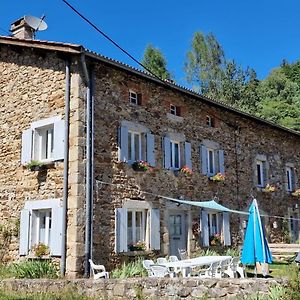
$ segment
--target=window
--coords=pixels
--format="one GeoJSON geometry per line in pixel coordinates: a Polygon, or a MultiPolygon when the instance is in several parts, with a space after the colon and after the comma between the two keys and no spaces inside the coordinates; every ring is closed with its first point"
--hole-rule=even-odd
{"type": "Polygon", "coordinates": [[[128,131],[128,161],[131,162],[142,160],[142,136],[140,133],[128,131]]]}
{"type": "Polygon", "coordinates": [[[134,91],[129,91],[129,97],[130,103],[137,104],[138,104],[138,97],[137,93],[133,92],[134,91]]]}
{"type": "Polygon", "coordinates": [[[19,251],[20,255],[28,255],[30,250],[38,243],[42,243],[48,246],[50,251],[50,254],[54,256],[61,256],[62,228],[62,208],[60,199],[50,199],[48,200],[44,200],[26,201],[24,208],[21,212],[20,225],[20,244],[19,251]]]}
{"type": "Polygon", "coordinates": [[[142,242],[146,242],[146,233],[147,215],[147,211],[145,210],[128,210],[127,213],[127,239],[128,245],[141,241],[142,242]]]}
{"type": "Polygon", "coordinates": [[[62,160],[64,157],[64,121],[59,116],[50,118],[37,121],[32,123],[30,128],[25,130],[22,134],[22,145],[21,162],[24,166],[32,160],[36,160],[44,162],[62,160]]]}
{"type": "Polygon", "coordinates": [[[295,184],[294,180],[295,176],[294,168],[290,166],[286,166],[286,190],[290,192],[293,192],[295,189],[295,184]]]}
{"type": "Polygon", "coordinates": [[[210,127],[214,127],[214,121],[212,117],[208,115],[206,117],[206,125],[210,127]]]}
{"type": "Polygon", "coordinates": [[[218,218],[218,214],[214,213],[210,213],[208,214],[209,218],[209,236],[214,236],[216,234],[220,234],[219,229],[218,231],[219,225],[218,227],[219,222],[218,218]]]}
{"type": "Polygon", "coordinates": [[[180,107],[178,106],[176,106],[172,104],[170,104],[170,114],[177,116],[180,116],[180,107]]]}
{"type": "Polygon", "coordinates": [[[264,187],[265,185],[266,174],[265,173],[265,162],[263,161],[258,160],[256,163],[256,167],[257,181],[257,186],[260,187],[264,187]]]}
{"type": "Polygon", "coordinates": [[[171,166],[169,166],[173,169],[179,169],[181,165],[180,164],[180,143],[174,141],[170,141],[170,148],[171,166]]]}
{"type": "Polygon", "coordinates": [[[181,235],[182,233],[182,215],[178,214],[176,215],[170,215],[169,218],[169,234],[172,236],[177,235],[181,235]]]}
{"type": "Polygon", "coordinates": [[[224,160],[224,151],[217,148],[218,146],[217,144],[213,143],[205,143],[209,145],[201,145],[200,147],[201,163],[201,170],[202,174],[206,175],[209,177],[214,175],[218,173],[222,173],[224,175],[225,171],[224,160]]]}
{"type": "Polygon", "coordinates": [[[130,250],[130,245],[134,244],[138,242],[144,242],[146,246],[146,249],[160,250],[160,218],[159,209],[151,208],[148,202],[137,200],[128,200],[122,208],[117,208],[115,212],[115,224],[116,228],[115,245],[115,251],[118,253],[122,252],[126,252],[130,250]]]}
{"type": "Polygon", "coordinates": [[[151,166],[155,166],[154,140],[154,135],[150,133],[148,129],[144,126],[131,122],[127,121],[123,121],[122,125],[119,129],[119,134],[118,138],[119,146],[119,160],[131,164],[136,161],[142,160],[148,162],[151,166]]]}

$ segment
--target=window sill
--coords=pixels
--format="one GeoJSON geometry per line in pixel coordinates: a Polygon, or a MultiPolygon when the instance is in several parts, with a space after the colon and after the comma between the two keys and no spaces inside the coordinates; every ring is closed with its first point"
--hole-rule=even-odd
{"type": "Polygon", "coordinates": [[[49,255],[44,255],[40,257],[38,257],[34,255],[30,254],[31,255],[27,255],[26,258],[32,260],[49,260],[53,258],[49,255]]]}
{"type": "Polygon", "coordinates": [[[184,118],[180,116],[172,115],[174,114],[167,113],[167,119],[168,119],[175,122],[179,122],[179,123],[183,122],[184,118]]]}
{"type": "Polygon", "coordinates": [[[150,254],[153,251],[149,250],[139,250],[135,251],[129,251],[121,253],[119,253],[120,255],[127,256],[137,256],[150,254]]]}

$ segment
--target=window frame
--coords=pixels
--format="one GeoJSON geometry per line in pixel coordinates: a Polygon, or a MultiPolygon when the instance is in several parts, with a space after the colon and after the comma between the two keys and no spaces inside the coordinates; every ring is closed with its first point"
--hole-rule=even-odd
{"type": "Polygon", "coordinates": [[[214,127],[213,124],[213,118],[211,116],[207,115],[206,118],[206,125],[210,127],[214,127]]]}
{"type": "Polygon", "coordinates": [[[206,148],[207,154],[207,172],[208,176],[212,176],[216,174],[216,157],[215,159],[216,152],[217,150],[210,148],[206,148]],[[212,170],[210,169],[210,165],[212,161],[212,170]],[[211,152],[211,156],[210,158],[210,154],[211,152]]]}
{"type": "Polygon", "coordinates": [[[172,104],[170,104],[170,109],[169,111],[171,115],[179,117],[181,116],[180,109],[180,107],[176,105],[172,104]]]}
{"type": "Polygon", "coordinates": [[[265,177],[266,175],[264,171],[266,162],[262,160],[256,160],[256,178],[257,186],[262,188],[265,187],[265,183],[266,177],[265,177]],[[259,170],[258,168],[259,166],[259,170]]]}
{"type": "Polygon", "coordinates": [[[170,140],[170,169],[175,170],[176,170],[180,169],[181,165],[181,157],[180,142],[174,140],[170,140]],[[176,153],[175,148],[176,144],[178,146],[177,150],[178,159],[177,157],[178,162],[178,166],[176,166],[176,153]]]}
{"type": "Polygon", "coordinates": [[[285,173],[286,177],[286,189],[288,192],[292,192],[296,189],[295,188],[294,184],[293,179],[295,175],[294,168],[290,166],[286,166],[285,171],[286,169],[286,175],[285,173]]]}
{"type": "Polygon", "coordinates": [[[148,210],[146,209],[133,209],[129,208],[128,210],[127,208],[127,235],[128,251],[129,249],[129,245],[132,243],[143,242],[147,245],[147,232],[148,214],[148,210]],[[140,239],[137,239],[136,232],[137,234],[137,228],[139,228],[140,227],[136,227],[137,213],[141,213],[142,214],[140,230],[140,235],[141,235],[140,239]],[[131,212],[131,223],[132,221],[131,227],[130,227],[129,226],[129,215],[131,212]],[[129,227],[131,232],[131,235],[132,239],[130,242],[129,237],[129,227]]]}
{"type": "Polygon", "coordinates": [[[221,232],[219,232],[220,227],[219,225],[220,221],[219,218],[219,214],[215,212],[208,212],[208,227],[209,237],[211,237],[215,235],[216,234],[221,234],[221,232]],[[214,227],[215,227],[215,232],[212,232],[213,225],[212,227],[213,216],[214,218],[215,216],[215,219],[216,223],[214,227]]]}
{"type": "MultiPolygon", "coordinates": [[[[133,163],[133,162],[142,160],[143,156],[142,141],[142,135],[144,135],[140,132],[135,131],[131,130],[128,130],[128,159],[128,163],[133,163]],[[136,141],[135,137],[138,136],[138,155],[136,155],[136,147],[135,143],[136,141]],[[132,143],[129,143],[129,139],[130,141],[132,143]],[[129,135],[130,136],[132,137],[129,138],[129,135]],[[136,158],[137,156],[137,160],[136,158]]],[[[145,153],[147,150],[148,149],[145,149],[145,153]]]]}
{"type": "Polygon", "coordinates": [[[129,102],[133,104],[138,105],[138,93],[132,90],[129,90],[129,102]]]}
{"type": "Polygon", "coordinates": [[[35,128],[33,132],[33,149],[32,154],[33,160],[37,160],[43,162],[51,161],[53,160],[54,150],[54,124],[51,124],[46,126],[35,128]]]}

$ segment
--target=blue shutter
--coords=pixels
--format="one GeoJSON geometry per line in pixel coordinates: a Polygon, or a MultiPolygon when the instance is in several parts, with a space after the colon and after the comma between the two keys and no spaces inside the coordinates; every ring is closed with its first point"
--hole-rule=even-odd
{"type": "Polygon", "coordinates": [[[51,234],[50,239],[50,254],[53,256],[61,256],[62,250],[62,227],[63,215],[63,211],[62,207],[53,207],[52,210],[51,234]]]}
{"type": "Polygon", "coordinates": [[[28,254],[29,246],[29,233],[30,215],[29,210],[23,209],[22,211],[21,209],[20,224],[20,237],[19,254],[22,255],[26,255],[28,254]]]}
{"type": "Polygon", "coordinates": [[[151,209],[150,218],[150,249],[155,250],[160,250],[160,214],[159,209],[151,209]]]}
{"type": "Polygon", "coordinates": [[[201,163],[201,170],[202,174],[207,175],[208,171],[207,160],[207,150],[205,146],[203,145],[200,146],[201,163]]]}
{"type": "Polygon", "coordinates": [[[202,210],[201,213],[201,232],[202,242],[202,246],[207,247],[209,246],[209,235],[208,218],[208,213],[206,211],[202,210]]]}
{"type": "Polygon", "coordinates": [[[171,153],[170,146],[170,139],[168,137],[164,137],[163,141],[164,143],[164,168],[166,169],[170,169],[171,165],[171,160],[170,153],[171,155],[170,151],[171,153]]]}
{"type": "Polygon", "coordinates": [[[228,212],[224,212],[223,215],[223,229],[224,245],[226,246],[230,246],[231,244],[230,226],[229,218],[229,214],[228,212]]]}
{"type": "Polygon", "coordinates": [[[154,139],[154,135],[150,133],[147,133],[146,137],[147,143],[147,161],[151,166],[155,166],[155,151],[154,153],[155,148],[154,139]]]}
{"type": "Polygon", "coordinates": [[[185,164],[188,168],[192,170],[192,166],[191,151],[191,143],[187,142],[185,142],[185,164]]]}
{"type": "Polygon", "coordinates": [[[218,151],[219,161],[219,172],[224,175],[225,173],[224,158],[224,150],[220,150],[218,151]]]}
{"type": "Polygon", "coordinates": [[[21,164],[24,165],[28,163],[32,160],[32,142],[33,132],[31,128],[26,130],[22,133],[22,141],[21,160],[21,164]]]}
{"type": "Polygon", "coordinates": [[[127,232],[127,209],[125,208],[116,208],[115,211],[115,252],[118,253],[122,252],[126,252],[128,251],[127,232]]]}
{"type": "Polygon", "coordinates": [[[54,123],[54,141],[53,158],[55,161],[58,160],[63,160],[64,158],[64,137],[65,133],[64,129],[65,127],[64,120],[59,120],[54,123]]]}
{"type": "Polygon", "coordinates": [[[122,162],[127,162],[128,160],[128,128],[126,127],[120,127],[119,132],[119,160],[122,162]]]}

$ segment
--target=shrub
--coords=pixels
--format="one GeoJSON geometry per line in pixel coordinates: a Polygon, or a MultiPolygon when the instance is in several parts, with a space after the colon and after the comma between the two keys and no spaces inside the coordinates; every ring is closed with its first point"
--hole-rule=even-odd
{"type": "Polygon", "coordinates": [[[32,278],[30,279],[37,278],[58,278],[58,271],[57,266],[53,265],[55,264],[50,261],[46,260],[27,260],[29,261],[25,261],[18,263],[12,265],[12,273],[15,278],[32,278]]]}
{"type": "Polygon", "coordinates": [[[117,268],[112,271],[112,278],[121,278],[119,279],[134,277],[142,277],[147,276],[147,272],[145,268],[142,265],[142,259],[135,260],[137,261],[126,263],[125,262],[120,266],[122,267],[117,268]]]}

